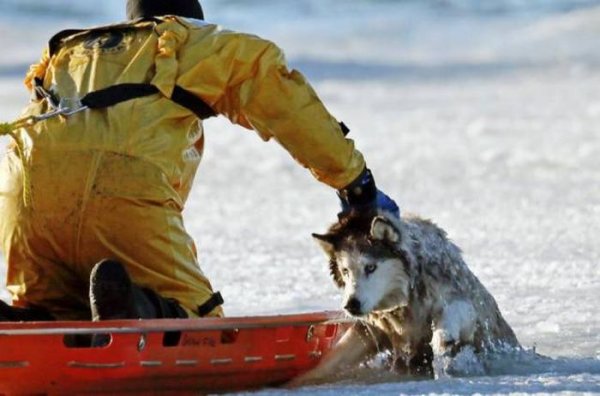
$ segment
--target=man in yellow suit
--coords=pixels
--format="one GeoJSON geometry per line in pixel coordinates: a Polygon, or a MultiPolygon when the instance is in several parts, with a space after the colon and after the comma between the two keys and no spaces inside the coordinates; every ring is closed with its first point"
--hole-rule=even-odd
{"type": "Polygon", "coordinates": [[[0,306],[0,320],[41,318],[70,319],[97,319],[222,316],[221,298],[199,268],[195,244],[184,228],[181,214],[203,151],[202,119],[221,114],[236,124],[256,131],[265,141],[273,138],[320,181],[338,190],[344,211],[379,208],[399,213],[395,202],[378,190],[361,154],[345,136],[346,127],[331,116],[301,73],[287,68],[282,51],[274,44],[255,36],[225,30],[203,21],[203,12],[197,0],[129,0],[127,6],[129,22],[100,28],[60,32],[52,38],[39,64],[33,65],[25,81],[33,100],[23,113],[32,121],[13,131],[16,143],[0,166],[0,239],[7,264],[7,286],[14,304],[0,306]]]}

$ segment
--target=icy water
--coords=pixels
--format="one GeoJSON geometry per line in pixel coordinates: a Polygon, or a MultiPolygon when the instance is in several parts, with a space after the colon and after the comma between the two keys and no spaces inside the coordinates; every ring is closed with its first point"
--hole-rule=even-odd
{"type": "MultiPolygon", "coordinates": [[[[600,95],[600,1],[494,0],[401,1],[285,0],[205,0],[206,18],[226,27],[256,33],[277,42],[285,50],[291,65],[306,74],[332,112],[352,128],[351,135],[366,157],[381,188],[396,199],[404,212],[413,212],[435,220],[463,250],[468,264],[493,295],[523,345],[550,358],[500,362],[491,376],[408,382],[374,374],[294,393],[339,394],[467,394],[600,393],[600,95]]],[[[323,231],[335,218],[337,203],[333,191],[317,183],[274,142],[265,144],[253,134],[219,119],[206,122],[208,147],[186,213],[186,226],[199,244],[202,267],[225,297],[228,315],[298,312],[338,308],[341,300],[328,276],[326,262],[310,237],[310,232],[323,231]]],[[[28,64],[36,59],[47,37],[55,30],[122,19],[120,0],[98,2],[0,0],[0,120],[14,118],[27,97],[19,81],[28,64]]]]}

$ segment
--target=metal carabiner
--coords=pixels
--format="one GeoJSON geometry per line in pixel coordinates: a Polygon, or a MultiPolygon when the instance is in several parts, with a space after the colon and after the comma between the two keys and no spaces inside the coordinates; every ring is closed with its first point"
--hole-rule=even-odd
{"type": "Polygon", "coordinates": [[[86,106],[81,106],[73,110],[68,109],[70,108],[65,109],[65,111],[60,115],[66,116],[68,116],[67,117],[77,113],[88,109],[90,107],[86,106]]]}
{"type": "Polygon", "coordinates": [[[49,119],[58,116],[63,116],[68,117],[82,111],[88,109],[88,106],[83,106],[79,99],[65,98],[61,98],[58,108],[41,115],[34,116],[34,120],[37,122],[49,119]]]}
{"type": "Polygon", "coordinates": [[[63,113],[65,109],[63,109],[59,107],[59,108],[43,114],[34,116],[32,117],[35,122],[38,122],[52,118],[59,115],[63,114],[63,113]]]}

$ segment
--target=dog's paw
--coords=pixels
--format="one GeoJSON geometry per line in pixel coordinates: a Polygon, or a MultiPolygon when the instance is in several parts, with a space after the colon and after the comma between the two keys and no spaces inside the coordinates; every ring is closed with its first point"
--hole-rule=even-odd
{"type": "Polygon", "coordinates": [[[433,364],[434,377],[438,379],[453,376],[474,376],[486,374],[486,370],[484,365],[472,346],[467,345],[456,350],[452,356],[447,355],[439,356],[435,356],[433,364]]]}
{"type": "Polygon", "coordinates": [[[456,336],[445,329],[436,329],[433,333],[432,337],[431,344],[432,349],[435,356],[453,356],[457,353],[460,348],[460,340],[456,336]]]}

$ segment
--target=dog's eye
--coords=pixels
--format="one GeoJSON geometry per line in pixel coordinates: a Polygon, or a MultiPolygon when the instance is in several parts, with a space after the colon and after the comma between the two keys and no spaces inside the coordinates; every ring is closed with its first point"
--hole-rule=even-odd
{"type": "Polygon", "coordinates": [[[347,276],[349,274],[349,270],[347,268],[343,268],[342,267],[341,272],[343,276],[347,276]]]}
{"type": "Polygon", "coordinates": [[[372,263],[365,266],[365,274],[368,275],[372,274],[377,268],[377,265],[372,263]]]}

